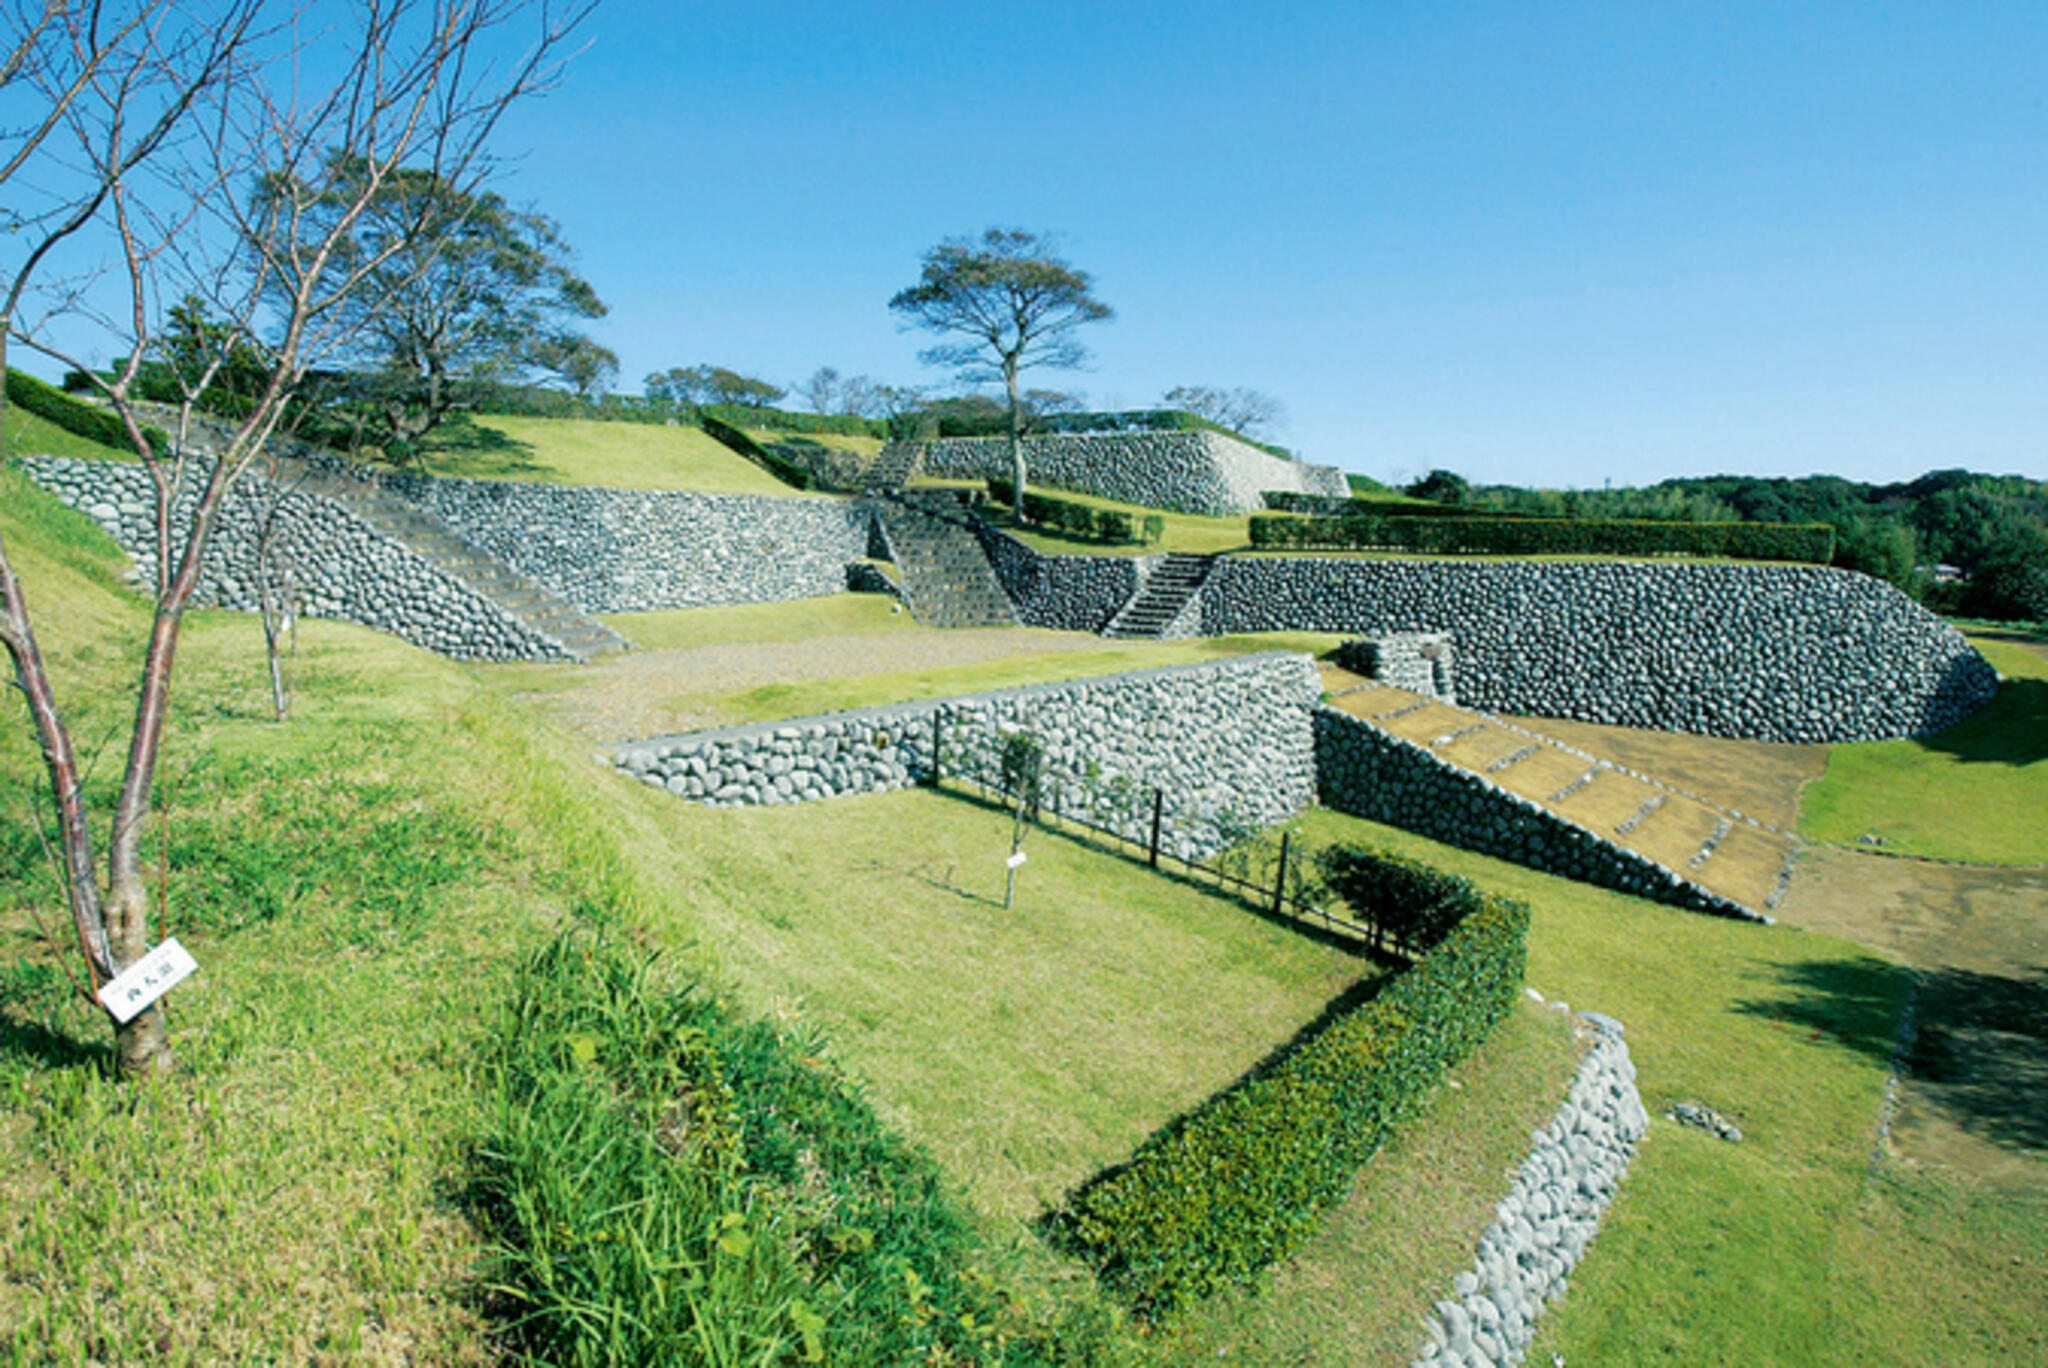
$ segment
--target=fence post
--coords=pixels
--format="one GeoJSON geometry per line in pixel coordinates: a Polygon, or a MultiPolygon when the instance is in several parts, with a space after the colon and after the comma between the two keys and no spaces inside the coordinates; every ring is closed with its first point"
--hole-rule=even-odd
{"type": "Polygon", "coordinates": [[[1277,916],[1284,911],[1284,900],[1287,872],[1290,855],[1291,832],[1283,832],[1273,904],[1273,911],[1277,916]]]}
{"type": "Polygon", "coordinates": [[[933,788],[940,788],[942,776],[942,735],[943,709],[935,708],[933,714],[932,745],[930,773],[930,783],[933,788]]]}
{"type": "Polygon", "coordinates": [[[1154,870],[1158,867],[1163,811],[1163,789],[1156,788],[1149,847],[1149,863],[1154,870]]]}

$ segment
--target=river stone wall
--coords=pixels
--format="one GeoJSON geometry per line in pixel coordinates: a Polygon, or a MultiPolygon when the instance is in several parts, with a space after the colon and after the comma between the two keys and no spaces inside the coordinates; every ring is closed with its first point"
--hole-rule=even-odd
{"type": "Polygon", "coordinates": [[[990,562],[1022,625],[1058,630],[1100,632],[1141,587],[1147,565],[1160,557],[1047,556],[977,519],[976,529],[990,562]]]}
{"type": "Polygon", "coordinates": [[[1318,707],[1313,718],[1320,801],[1332,809],[1522,865],[1691,910],[1750,920],[1769,920],[1758,913],[1695,884],[1681,874],[1494,784],[1482,774],[1454,766],[1426,747],[1391,734],[1330,707],[1318,707]]]}
{"type": "MultiPolygon", "coordinates": [[[[1045,434],[1022,439],[1029,482],[1172,511],[1221,516],[1264,509],[1263,490],[1279,490],[1315,494],[1349,494],[1348,481],[1336,468],[1288,461],[1216,432],[1045,434]]],[[[913,444],[926,475],[948,478],[1007,478],[1012,474],[1007,438],[955,438],[913,444]]]]}
{"type": "MultiPolygon", "coordinates": [[[[279,492],[259,474],[250,471],[231,489],[204,559],[196,594],[198,601],[240,611],[260,610],[257,570],[260,529],[268,520],[280,529],[278,543],[292,571],[302,613],[357,622],[457,659],[542,660],[565,658],[561,648],[331,500],[295,491],[279,492]]],[[[154,485],[141,464],[30,456],[21,467],[41,485],[97,522],[140,566],[155,564],[154,485]]],[[[174,509],[173,526],[186,528],[206,466],[196,458],[186,467],[189,492],[174,509]]]]}
{"type": "Polygon", "coordinates": [[[431,514],[462,538],[489,552],[588,612],[630,612],[797,599],[844,592],[847,585],[846,565],[869,554],[868,507],[848,500],[633,490],[403,476],[385,476],[383,486],[431,514]]]}
{"type": "Polygon", "coordinates": [[[1535,1143],[1480,1241],[1475,1265],[1455,1278],[1452,1296],[1437,1302],[1428,1323],[1426,1343],[1413,1368],[1508,1368],[1523,1361],[1542,1312],[1565,1296],[1568,1276],[1587,1251],[1649,1125],[1619,1021],[1596,1013],[1580,1014],[1597,1033],[1563,1104],[1547,1128],[1534,1134],[1535,1143]]]}
{"type": "Polygon", "coordinates": [[[1984,706],[1998,691],[1997,673],[1957,632],[1888,584],[1854,572],[1811,566],[1662,564],[1635,562],[1471,562],[1236,555],[1219,561],[1202,594],[1204,635],[1295,629],[1378,636],[1393,632],[1448,632],[1455,642],[1457,696],[1465,707],[1702,734],[1784,742],[1856,742],[1924,734],[1946,728],[1984,706]]]}
{"type": "Polygon", "coordinates": [[[1046,745],[1045,806],[1111,826],[1142,842],[1150,832],[1153,787],[1166,793],[1163,850],[1181,858],[1203,858],[1239,838],[1244,830],[1287,820],[1314,799],[1315,759],[1309,718],[1321,693],[1317,670],[1307,656],[1276,653],[694,733],[633,743],[611,753],[612,764],[646,783],[712,806],[776,805],[894,789],[926,781],[932,770],[934,715],[943,719],[942,761],[949,774],[986,755],[1004,726],[1032,732],[1046,745]]]}

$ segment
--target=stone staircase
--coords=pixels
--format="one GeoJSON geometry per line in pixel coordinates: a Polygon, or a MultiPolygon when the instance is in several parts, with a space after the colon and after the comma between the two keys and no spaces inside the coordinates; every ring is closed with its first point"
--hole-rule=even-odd
{"type": "Polygon", "coordinates": [[[898,568],[903,596],[920,623],[940,627],[1016,626],[1014,607],[997,578],[966,511],[949,491],[916,492],[887,492],[875,502],[878,523],[891,560],[898,568]]]}
{"type": "Polygon", "coordinates": [[[632,649],[632,642],[610,627],[496,557],[459,538],[435,517],[369,481],[309,469],[286,476],[296,489],[340,503],[382,535],[403,546],[452,579],[489,600],[534,633],[556,643],[569,656],[579,661],[632,649]]]}
{"type": "Polygon", "coordinates": [[[1769,913],[1784,892],[1798,845],[1796,837],[1721,805],[1501,719],[1434,698],[1374,682],[1332,666],[1324,666],[1324,685],[1331,705],[1378,728],[1425,747],[1446,762],[1482,774],[1486,779],[1655,862],[1713,893],[1758,913],[1769,913]]]}
{"type": "Polygon", "coordinates": [[[1152,572],[1139,590],[1103,629],[1102,636],[1122,638],[1159,639],[1209,578],[1216,560],[1214,556],[1170,552],[1152,572]]]}
{"type": "MultiPolygon", "coordinates": [[[[553,642],[577,661],[632,649],[625,637],[501,560],[454,535],[440,521],[354,471],[343,458],[307,447],[277,454],[275,476],[286,488],[339,503],[380,533],[497,606],[534,633],[553,642]]],[[[233,434],[230,427],[210,418],[194,418],[187,445],[197,454],[214,457],[233,434]]],[[[251,468],[251,474],[270,475],[269,463],[260,459],[251,468]]],[[[174,413],[156,413],[153,420],[175,422],[174,413]]],[[[297,448],[296,444],[273,438],[275,448],[297,448]]]]}
{"type": "Polygon", "coordinates": [[[862,478],[864,487],[871,491],[899,491],[905,488],[917,473],[921,448],[917,443],[891,442],[884,446],[862,478]]]}

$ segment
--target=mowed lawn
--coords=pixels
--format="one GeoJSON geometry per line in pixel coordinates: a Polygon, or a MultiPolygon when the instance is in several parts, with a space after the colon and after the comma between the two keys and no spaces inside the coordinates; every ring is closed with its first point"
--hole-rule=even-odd
{"type": "Polygon", "coordinates": [[[799,496],[798,492],[695,427],[492,415],[459,415],[429,439],[418,469],[435,476],[618,488],[799,496]]]}
{"type": "Polygon", "coordinates": [[[2048,864],[2048,639],[2018,630],[1973,632],[1971,641],[2006,678],[1997,699],[1975,716],[1938,734],[1917,739],[1833,747],[1823,776],[1805,790],[1799,832],[1809,840],[1850,845],[1875,836],[1892,853],[1996,864],[2048,864]]]}

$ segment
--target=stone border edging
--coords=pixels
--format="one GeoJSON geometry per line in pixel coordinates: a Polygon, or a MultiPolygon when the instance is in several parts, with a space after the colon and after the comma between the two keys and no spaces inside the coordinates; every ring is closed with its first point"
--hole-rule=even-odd
{"type": "Polygon", "coordinates": [[[1595,1042],[1578,1069],[1566,1100],[1546,1129],[1534,1133],[1534,1146],[1518,1169],[1514,1185],[1479,1241],[1476,1263],[1454,1279],[1454,1296],[1436,1302],[1416,1368],[1505,1368],[1522,1363],[1543,1310],[1560,1302],[1568,1287],[1568,1277],[1592,1241],[1649,1124],[1620,1022],[1598,1013],[1582,1012],[1579,1017],[1596,1031],[1595,1042]]]}

